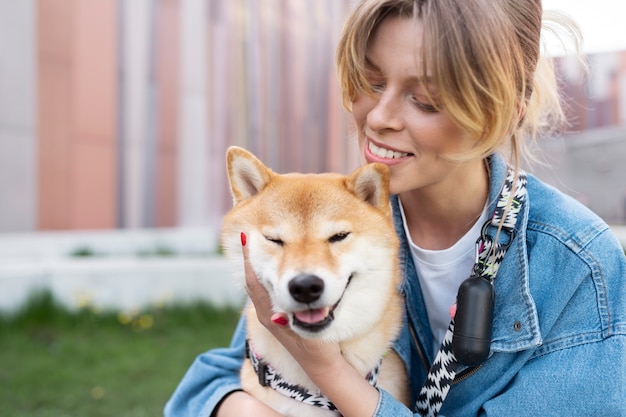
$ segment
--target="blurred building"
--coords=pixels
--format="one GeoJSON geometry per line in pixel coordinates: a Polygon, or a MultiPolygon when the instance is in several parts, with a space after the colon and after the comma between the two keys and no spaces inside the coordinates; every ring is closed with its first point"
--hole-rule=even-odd
{"type": "Polygon", "coordinates": [[[358,162],[348,136],[333,65],[334,48],[348,2],[343,0],[292,1],[257,0],[0,0],[0,231],[197,226],[218,222],[231,204],[224,167],[225,150],[230,144],[249,148],[276,170],[339,171],[358,162]]]}
{"type": "Polygon", "coordinates": [[[555,63],[559,77],[562,94],[570,126],[564,136],[540,141],[543,155],[547,166],[536,165],[532,170],[544,180],[581,201],[611,224],[626,224],[626,51],[617,51],[612,53],[601,53],[589,55],[587,59],[588,69],[584,71],[578,59],[573,57],[557,59],[555,63]]]}
{"type": "Polygon", "coordinates": [[[556,60],[555,64],[560,80],[560,84],[563,95],[568,117],[571,123],[570,130],[574,132],[581,132],[609,126],[626,126],[626,51],[618,51],[614,52],[593,54],[587,57],[588,69],[585,71],[576,57],[560,58],[556,60]]]}
{"type": "MultiPolygon", "coordinates": [[[[357,148],[350,138],[347,116],[341,106],[333,59],[336,41],[350,0],[281,1],[269,0],[0,0],[0,213],[0,231],[60,230],[206,226],[218,224],[231,203],[224,166],[225,149],[232,144],[249,148],[276,171],[349,171],[358,164],[357,148]]],[[[569,104],[573,132],[604,132],[599,128],[626,126],[626,51],[590,56],[591,75],[584,79],[576,62],[562,58],[556,63],[569,104]]],[[[626,141],[620,132],[617,141],[626,141]]]]}

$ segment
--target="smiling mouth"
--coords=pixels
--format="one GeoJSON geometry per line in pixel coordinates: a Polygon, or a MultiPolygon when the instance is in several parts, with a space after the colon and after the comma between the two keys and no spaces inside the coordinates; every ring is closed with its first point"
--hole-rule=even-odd
{"type": "Polygon", "coordinates": [[[378,146],[371,141],[368,141],[368,148],[371,154],[383,159],[399,159],[411,155],[410,153],[394,151],[392,150],[383,148],[378,146]]]}
{"type": "Polygon", "coordinates": [[[350,284],[353,276],[351,274],[341,296],[337,302],[332,306],[326,306],[321,308],[301,310],[293,313],[293,325],[311,332],[320,332],[329,326],[334,321],[334,312],[341,302],[346,290],[350,284]]]}

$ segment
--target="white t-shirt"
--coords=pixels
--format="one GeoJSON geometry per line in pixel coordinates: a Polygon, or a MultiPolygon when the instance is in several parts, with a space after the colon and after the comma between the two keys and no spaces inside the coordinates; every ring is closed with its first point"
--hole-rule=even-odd
{"type": "Polygon", "coordinates": [[[468,232],[451,247],[441,250],[431,250],[423,249],[414,244],[408,228],[402,204],[400,202],[400,207],[405,231],[408,241],[422,291],[434,340],[433,349],[437,352],[449,325],[450,319],[449,309],[456,301],[457,292],[461,283],[469,277],[475,261],[475,244],[480,234],[482,226],[489,219],[486,205],[480,217],[468,232]]]}

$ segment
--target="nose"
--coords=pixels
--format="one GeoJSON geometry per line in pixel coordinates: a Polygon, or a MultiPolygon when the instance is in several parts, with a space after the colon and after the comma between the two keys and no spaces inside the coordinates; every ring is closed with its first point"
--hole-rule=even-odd
{"type": "Polygon", "coordinates": [[[393,91],[389,90],[386,90],[377,96],[375,103],[368,113],[367,116],[367,122],[369,127],[374,131],[395,130],[400,130],[402,126],[400,113],[401,111],[401,100],[394,95],[393,91]]]}
{"type": "Polygon", "coordinates": [[[309,304],[319,299],[324,290],[324,281],[320,278],[314,275],[308,274],[300,274],[292,279],[288,284],[288,288],[291,295],[296,301],[309,304]]]}

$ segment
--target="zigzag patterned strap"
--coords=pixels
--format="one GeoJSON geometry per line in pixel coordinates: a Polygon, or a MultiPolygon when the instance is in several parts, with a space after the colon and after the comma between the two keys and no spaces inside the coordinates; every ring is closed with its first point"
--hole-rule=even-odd
{"type": "MultiPolygon", "coordinates": [[[[246,341],[246,349],[247,355],[259,379],[259,383],[263,386],[267,386],[284,395],[295,400],[324,409],[338,412],[336,406],[325,396],[320,392],[312,392],[299,385],[288,382],[277,370],[266,363],[254,352],[250,345],[249,341],[246,341]]],[[[376,386],[382,360],[382,357],[376,367],[366,376],[366,380],[373,386],[376,386]]]]}
{"type": "MultiPolygon", "coordinates": [[[[476,243],[476,262],[473,269],[472,274],[493,281],[506,252],[513,239],[514,229],[518,215],[526,195],[526,188],[527,178],[525,172],[519,170],[516,178],[515,171],[510,169],[499,198],[492,218],[486,222],[476,243]],[[486,232],[486,228],[491,225],[502,228],[500,232],[508,233],[508,242],[495,242],[486,232]]],[[[416,403],[415,408],[422,416],[433,417],[437,416],[455,378],[459,363],[452,349],[452,345],[454,330],[454,320],[451,321],[441,346],[429,371],[426,381],[419,394],[416,403]]]]}
{"type": "Polygon", "coordinates": [[[430,369],[425,383],[421,390],[416,403],[415,408],[422,416],[436,417],[447,395],[451,385],[456,375],[456,371],[459,364],[452,350],[452,344],[454,329],[454,321],[452,320],[445,335],[440,348],[430,369]]]}

